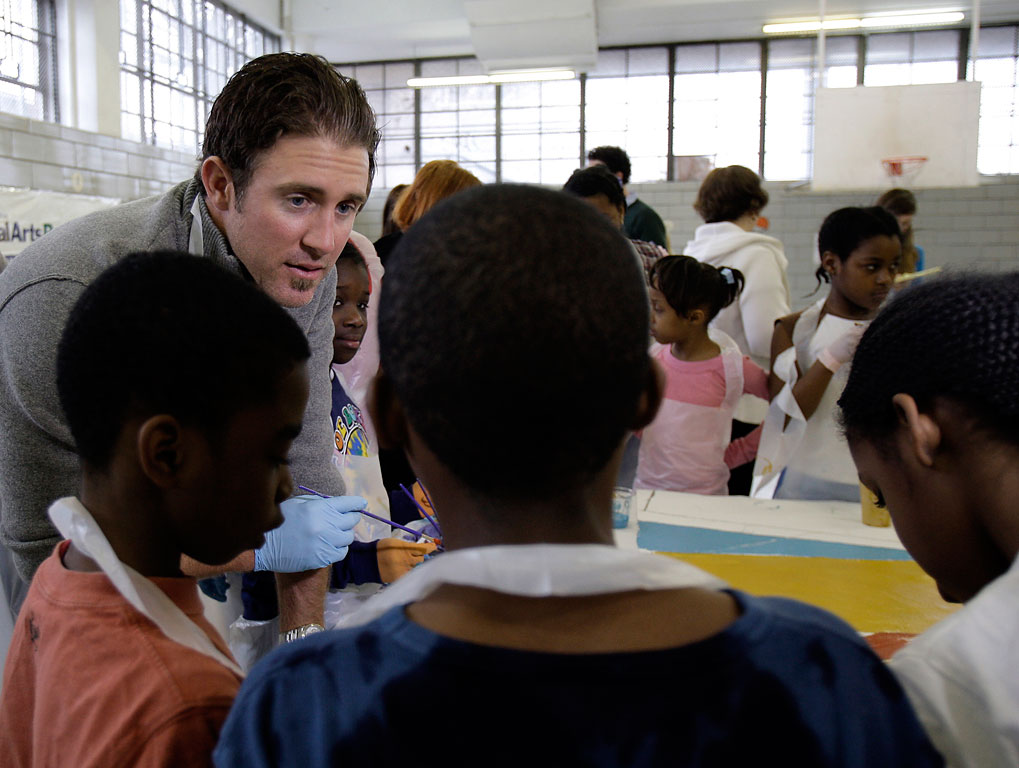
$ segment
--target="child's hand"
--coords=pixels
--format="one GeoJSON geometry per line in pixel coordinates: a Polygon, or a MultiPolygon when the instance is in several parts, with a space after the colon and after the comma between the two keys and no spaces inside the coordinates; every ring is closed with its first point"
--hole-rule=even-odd
{"type": "Polygon", "coordinates": [[[436,549],[435,545],[429,542],[413,542],[392,538],[384,538],[377,541],[377,557],[380,577],[383,583],[391,583],[410,571],[413,567],[423,562],[424,556],[436,549]]]}
{"type": "Polygon", "coordinates": [[[834,341],[818,355],[818,360],[827,368],[834,373],[843,365],[851,360],[861,338],[867,327],[865,324],[856,323],[841,336],[834,341]]]}

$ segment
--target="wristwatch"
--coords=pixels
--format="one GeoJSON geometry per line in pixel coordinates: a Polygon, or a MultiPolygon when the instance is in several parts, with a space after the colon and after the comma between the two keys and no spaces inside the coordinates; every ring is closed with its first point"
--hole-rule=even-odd
{"type": "Polygon", "coordinates": [[[324,631],[324,626],[316,623],[310,623],[287,631],[279,635],[279,640],[280,644],[290,643],[316,633],[324,631]]]}

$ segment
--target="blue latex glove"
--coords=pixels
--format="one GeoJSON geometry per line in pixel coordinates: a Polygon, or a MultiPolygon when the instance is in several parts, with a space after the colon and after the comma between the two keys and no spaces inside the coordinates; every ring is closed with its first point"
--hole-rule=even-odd
{"type": "Polygon", "coordinates": [[[229,583],[224,575],[219,575],[199,580],[198,585],[202,592],[212,599],[225,603],[227,599],[227,592],[229,588],[229,583]]]}
{"type": "Polygon", "coordinates": [[[266,534],[266,543],[255,552],[255,571],[297,572],[326,567],[346,557],[348,547],[354,540],[353,529],[362,516],[356,510],[366,509],[367,503],[364,498],[355,496],[340,496],[325,498],[308,495],[289,499],[280,505],[285,523],[266,534]]]}

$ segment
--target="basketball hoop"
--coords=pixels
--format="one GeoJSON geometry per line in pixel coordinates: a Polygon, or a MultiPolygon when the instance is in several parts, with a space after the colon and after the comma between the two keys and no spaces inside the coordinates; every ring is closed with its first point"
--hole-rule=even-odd
{"type": "Polygon", "coordinates": [[[895,156],[883,158],[881,162],[886,174],[891,182],[897,186],[902,185],[909,186],[914,180],[929,158],[925,156],[895,156]]]}

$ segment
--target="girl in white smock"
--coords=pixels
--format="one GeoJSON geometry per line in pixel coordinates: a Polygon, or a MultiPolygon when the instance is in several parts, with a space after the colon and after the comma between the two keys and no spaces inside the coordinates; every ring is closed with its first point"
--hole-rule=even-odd
{"type": "Polygon", "coordinates": [[[754,457],[761,429],[730,443],[732,416],[744,392],[767,398],[767,376],[762,369],[742,354],[732,338],[707,326],[721,308],[736,300],[745,280],[738,270],[704,264],[688,256],[669,256],[657,261],[651,272],[652,332],[658,344],[651,352],[665,372],[665,391],[662,405],[653,422],[642,432],[635,488],[664,489],[712,495],[726,495],[730,468],[746,463],[754,457]]]}
{"type": "Polygon", "coordinates": [[[754,471],[753,496],[777,498],[858,501],[860,497],[856,470],[837,421],[837,403],[848,376],[849,364],[858,341],[892,287],[901,255],[901,242],[896,220],[881,207],[837,209],[824,220],[818,238],[821,265],[816,278],[832,284],[828,296],[808,308],[778,320],[772,338],[772,364],[769,384],[773,397],[762,435],[754,471]]]}

